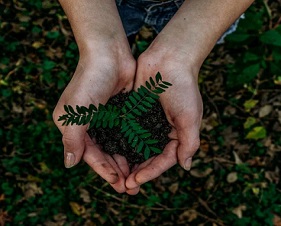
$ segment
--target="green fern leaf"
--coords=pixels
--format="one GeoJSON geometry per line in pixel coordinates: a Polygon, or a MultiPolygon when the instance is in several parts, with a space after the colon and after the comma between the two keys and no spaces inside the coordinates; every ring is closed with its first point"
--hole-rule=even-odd
{"type": "Polygon", "coordinates": [[[144,146],[144,142],[142,141],[138,144],[136,152],[137,151],[139,154],[141,152],[144,146]]]}
{"type": "Polygon", "coordinates": [[[142,96],[144,96],[149,93],[150,93],[145,87],[141,85],[138,89],[138,93],[142,96]]]}
{"type": "Polygon", "coordinates": [[[147,96],[146,98],[145,96],[145,101],[141,101],[143,102],[141,103],[145,105],[150,108],[153,106],[151,104],[157,103],[155,102],[157,101],[149,96],[147,96]]]}
{"type": "Polygon", "coordinates": [[[78,114],[85,114],[85,113],[80,106],[76,105],[76,110],[78,114]]]}
{"type": "Polygon", "coordinates": [[[133,104],[136,105],[138,104],[136,99],[131,95],[128,97],[133,104]]]}
{"type": "Polygon", "coordinates": [[[150,77],[149,79],[150,81],[150,83],[154,88],[156,85],[152,77],[150,77]]]}
{"type": "Polygon", "coordinates": [[[131,146],[134,148],[135,148],[137,144],[139,139],[138,136],[135,136],[132,142],[131,146]]]}
{"type": "Polygon", "coordinates": [[[67,119],[68,115],[66,113],[65,115],[59,116],[58,121],[65,121],[67,119]]]}
{"type": "Polygon", "coordinates": [[[143,114],[137,109],[132,109],[132,113],[133,111],[136,115],[141,116],[143,114]]]}
{"type": "Polygon", "coordinates": [[[161,94],[161,93],[165,92],[165,90],[161,88],[157,87],[152,91],[157,94],[161,94]]]}
{"type": "Polygon", "coordinates": [[[146,145],[144,152],[144,158],[147,160],[149,158],[150,154],[150,148],[147,146],[146,145]]]}
{"type": "Polygon", "coordinates": [[[172,86],[172,84],[166,81],[162,81],[164,85],[171,86],[172,86]]]}
{"type": "Polygon", "coordinates": [[[140,101],[141,99],[141,98],[137,92],[133,91],[132,94],[135,98],[136,100],[140,101]]]}
{"type": "Polygon", "coordinates": [[[106,128],[108,126],[108,122],[110,121],[106,120],[103,120],[102,123],[102,128],[106,128]]]}
{"type": "Polygon", "coordinates": [[[118,118],[117,117],[114,121],[114,126],[119,126],[120,124],[120,119],[118,118]]]}
{"type": "Polygon", "coordinates": [[[97,112],[98,110],[98,112],[102,112],[106,111],[105,105],[101,104],[99,104],[97,112]]]}
{"type": "Polygon", "coordinates": [[[88,123],[85,123],[86,119],[86,118],[85,114],[84,116],[83,114],[80,118],[79,123],[78,121],[78,125],[84,125],[88,123]]]}
{"type": "Polygon", "coordinates": [[[98,116],[98,122],[100,120],[104,117],[105,111],[99,111],[97,112],[98,116]]]}
{"type": "Polygon", "coordinates": [[[163,151],[158,148],[154,147],[150,147],[150,148],[153,152],[158,154],[163,153],[161,152],[163,151]]]}
{"type": "Polygon", "coordinates": [[[90,104],[89,107],[89,111],[92,112],[96,112],[97,110],[96,106],[92,104],[90,104]]]}
{"type": "Polygon", "coordinates": [[[145,82],[147,89],[151,90],[152,88],[149,82],[147,80],[146,83],[145,82]]]}
{"type": "Polygon", "coordinates": [[[95,127],[98,128],[100,128],[102,124],[102,121],[100,120],[99,119],[96,123],[95,127]]]}
{"type": "Polygon", "coordinates": [[[74,116],[74,118],[71,123],[71,125],[77,124],[78,126],[79,124],[80,118],[79,114],[78,116],[74,116]]]}
{"type": "Polygon", "coordinates": [[[148,111],[144,106],[139,104],[138,106],[137,104],[137,109],[138,107],[141,111],[146,112],[148,111]]]}
{"type": "Polygon", "coordinates": [[[121,109],[121,112],[125,114],[127,113],[126,107],[124,105],[121,109]]]}
{"type": "Polygon", "coordinates": [[[150,137],[151,135],[152,134],[148,132],[148,133],[141,134],[140,137],[140,138],[144,139],[150,137]]]}
{"type": "Polygon", "coordinates": [[[95,126],[98,120],[98,113],[96,112],[93,116],[91,122],[87,120],[89,120],[91,119],[87,117],[85,121],[86,124],[90,122],[90,127],[88,128],[91,128],[95,126]]]}
{"type": "Polygon", "coordinates": [[[127,130],[124,136],[124,137],[128,137],[131,132],[132,134],[132,129],[128,129],[130,130],[127,130]]]}
{"type": "Polygon", "coordinates": [[[110,129],[112,129],[114,127],[115,123],[114,119],[112,117],[109,121],[109,125],[108,123],[110,129]]]}
{"type": "Polygon", "coordinates": [[[102,118],[103,121],[108,121],[111,116],[111,112],[109,111],[105,111],[102,118]]]}
{"type": "Polygon", "coordinates": [[[137,132],[136,133],[140,135],[148,132],[147,130],[143,129],[139,129],[135,131],[137,132]]]}
{"type": "Polygon", "coordinates": [[[66,113],[67,112],[69,115],[69,110],[67,105],[64,105],[64,109],[66,113]]]}
{"type": "Polygon", "coordinates": [[[74,110],[72,106],[70,105],[68,105],[69,112],[74,115],[78,115],[74,110]]]}
{"type": "Polygon", "coordinates": [[[155,76],[157,84],[158,83],[160,82],[158,81],[162,81],[162,77],[160,73],[161,72],[157,72],[156,76],[155,76]]]}
{"type": "Polygon", "coordinates": [[[156,100],[159,99],[159,95],[153,93],[148,91],[150,93],[148,95],[152,98],[156,100]]]}
{"type": "Polygon", "coordinates": [[[133,133],[130,133],[128,138],[128,142],[130,145],[133,140],[135,136],[135,133],[131,132],[133,133]]]}
{"type": "Polygon", "coordinates": [[[126,114],[126,118],[131,119],[135,119],[135,118],[131,113],[127,113],[129,114],[126,114]]]}
{"type": "Polygon", "coordinates": [[[121,133],[123,133],[127,131],[128,131],[128,130],[130,126],[128,125],[124,125],[126,126],[122,126],[121,133]]]}
{"type": "Polygon", "coordinates": [[[150,140],[146,140],[145,143],[148,144],[154,144],[158,143],[158,140],[152,139],[150,140]]]}
{"type": "Polygon", "coordinates": [[[90,114],[88,114],[85,119],[85,124],[87,124],[91,121],[92,115],[90,114]]]}
{"type": "Polygon", "coordinates": [[[67,120],[66,126],[67,124],[67,126],[74,120],[74,116],[72,114],[67,120]]]}
{"type": "Polygon", "coordinates": [[[125,105],[130,109],[134,108],[133,107],[129,101],[125,101],[125,105]]]}
{"type": "Polygon", "coordinates": [[[149,97],[146,98],[147,101],[142,101],[142,104],[146,106],[148,108],[152,108],[153,105],[152,104],[156,102],[155,100],[149,97]]]}
{"type": "Polygon", "coordinates": [[[170,87],[168,86],[163,84],[159,84],[160,87],[164,89],[166,89],[170,87]]]}

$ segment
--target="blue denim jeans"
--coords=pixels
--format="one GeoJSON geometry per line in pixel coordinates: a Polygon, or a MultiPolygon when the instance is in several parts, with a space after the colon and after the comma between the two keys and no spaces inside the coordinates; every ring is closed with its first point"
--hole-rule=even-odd
{"type": "MultiPolygon", "coordinates": [[[[117,7],[127,36],[130,36],[137,33],[143,25],[147,25],[152,27],[158,34],[169,21],[177,11],[184,1],[185,0],[116,0],[117,7]]],[[[225,37],[235,31],[237,27],[239,20],[239,18],[234,24],[230,26],[228,30],[224,33],[217,43],[223,43],[225,37]]]]}

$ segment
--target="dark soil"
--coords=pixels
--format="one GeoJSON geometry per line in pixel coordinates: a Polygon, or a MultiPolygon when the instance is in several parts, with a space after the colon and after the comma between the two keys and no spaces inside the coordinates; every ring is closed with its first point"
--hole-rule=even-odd
{"type": "MultiPolygon", "coordinates": [[[[111,155],[116,154],[120,154],[126,158],[130,167],[145,161],[144,157],[142,153],[138,153],[127,142],[127,138],[123,138],[120,127],[113,127],[112,129],[108,128],[93,128],[88,131],[89,135],[90,133],[91,138],[95,137],[98,144],[102,146],[103,151],[111,155]]],[[[163,150],[166,145],[169,141],[168,135],[171,129],[171,127],[167,120],[164,112],[159,101],[150,110],[139,117],[136,117],[136,119],[145,129],[149,130],[152,134],[152,138],[159,141],[155,146],[162,150],[163,150]]],[[[109,103],[118,107],[118,108],[122,108],[130,93],[121,93],[109,99],[109,103]]],[[[151,157],[156,154],[151,153],[151,157]]]]}

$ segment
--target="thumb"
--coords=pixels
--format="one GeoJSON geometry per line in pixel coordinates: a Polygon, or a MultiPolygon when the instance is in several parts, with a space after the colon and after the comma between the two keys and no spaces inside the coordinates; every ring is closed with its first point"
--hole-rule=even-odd
{"type": "Polygon", "coordinates": [[[76,165],[81,159],[84,152],[85,146],[85,144],[86,126],[79,126],[71,125],[73,126],[68,125],[64,130],[62,140],[64,147],[64,163],[66,168],[70,168],[76,165]]]}
{"type": "Polygon", "coordinates": [[[178,135],[179,143],[177,153],[178,161],[181,166],[186,170],[190,170],[192,161],[192,158],[196,152],[199,148],[200,145],[199,128],[194,126],[194,128],[187,127],[179,132],[178,135]]]}

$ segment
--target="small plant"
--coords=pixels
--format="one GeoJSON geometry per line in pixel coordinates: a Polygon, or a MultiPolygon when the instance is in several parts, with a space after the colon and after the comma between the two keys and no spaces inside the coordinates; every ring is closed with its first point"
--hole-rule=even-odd
{"type": "Polygon", "coordinates": [[[162,80],[162,75],[158,72],[153,80],[151,76],[148,82],[146,80],[145,86],[141,86],[136,92],[132,91],[128,98],[125,102],[123,107],[120,109],[110,104],[99,104],[98,108],[91,103],[88,108],[84,106],[76,106],[76,112],[71,105],[65,105],[64,108],[67,114],[60,116],[58,120],[60,121],[64,121],[62,125],[85,125],[90,123],[89,129],[102,127],[103,128],[112,128],[116,126],[120,126],[120,131],[127,140],[131,147],[139,153],[143,151],[145,160],[149,158],[151,152],[157,153],[161,153],[161,150],[155,146],[158,142],[158,140],[152,138],[152,134],[141,126],[136,119],[136,117],[140,116],[154,106],[159,97],[159,95],[172,85],[168,82],[162,80]]]}

